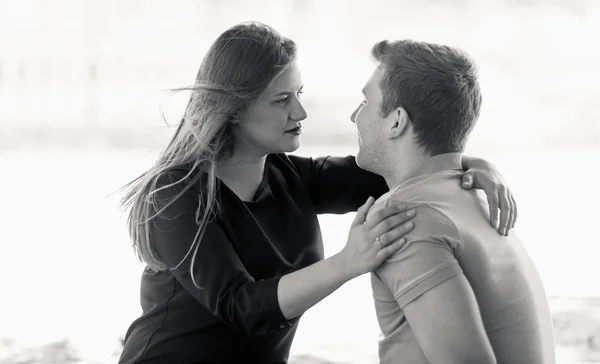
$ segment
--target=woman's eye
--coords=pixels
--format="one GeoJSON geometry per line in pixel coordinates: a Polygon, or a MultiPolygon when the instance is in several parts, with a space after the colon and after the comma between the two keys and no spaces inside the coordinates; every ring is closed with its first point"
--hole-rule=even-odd
{"type": "Polygon", "coordinates": [[[280,100],[274,101],[279,104],[284,104],[288,101],[288,97],[285,98],[280,100]]]}

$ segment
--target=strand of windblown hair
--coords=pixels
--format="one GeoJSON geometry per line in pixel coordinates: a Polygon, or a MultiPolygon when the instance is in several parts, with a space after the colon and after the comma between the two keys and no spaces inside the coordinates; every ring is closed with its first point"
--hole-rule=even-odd
{"type": "Polygon", "coordinates": [[[208,93],[212,92],[229,96],[240,97],[240,93],[244,93],[244,88],[239,88],[233,89],[233,88],[217,84],[205,82],[196,82],[193,86],[189,87],[184,87],[171,90],[176,92],[181,91],[190,91],[198,93],[204,92],[208,93]]]}

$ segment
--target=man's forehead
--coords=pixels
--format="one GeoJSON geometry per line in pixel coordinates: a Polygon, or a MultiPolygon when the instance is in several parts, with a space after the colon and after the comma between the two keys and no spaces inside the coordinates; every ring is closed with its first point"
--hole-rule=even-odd
{"type": "Polygon", "coordinates": [[[367,81],[363,89],[363,93],[367,94],[371,94],[376,89],[378,89],[381,78],[383,71],[381,67],[377,67],[373,72],[370,77],[367,81]]]}

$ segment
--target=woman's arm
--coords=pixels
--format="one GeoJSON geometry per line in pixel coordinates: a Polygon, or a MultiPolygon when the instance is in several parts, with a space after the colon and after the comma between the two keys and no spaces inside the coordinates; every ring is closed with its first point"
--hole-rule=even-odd
{"type": "MultiPolygon", "coordinates": [[[[290,164],[297,168],[308,186],[318,213],[336,213],[340,214],[355,211],[369,195],[377,198],[390,190],[382,177],[362,169],[356,164],[354,156],[308,158],[291,155],[287,155],[290,164]]],[[[502,235],[507,235],[510,228],[514,227],[517,214],[517,209],[515,201],[511,193],[496,167],[491,163],[479,158],[463,156],[462,163],[465,172],[460,185],[465,189],[475,188],[483,190],[487,196],[490,208],[490,222],[502,235]],[[500,210],[500,217],[498,220],[498,210],[500,210]]]]}
{"type": "Polygon", "coordinates": [[[336,290],[346,282],[360,275],[371,271],[379,266],[386,259],[400,248],[403,243],[402,236],[412,229],[412,225],[401,225],[414,215],[414,210],[397,215],[406,208],[388,201],[385,207],[375,212],[369,217],[369,221],[365,221],[369,209],[375,200],[370,197],[366,204],[360,207],[352,224],[347,243],[344,249],[336,255],[305,268],[283,276],[280,280],[278,294],[280,307],[283,314],[288,320],[300,315],[336,290]]]}
{"type": "Polygon", "coordinates": [[[279,282],[277,294],[280,308],[283,315],[286,319],[290,320],[302,314],[310,308],[335,291],[351,278],[344,269],[343,260],[338,254],[320,261],[298,271],[282,276],[279,282]]]}
{"type": "Polygon", "coordinates": [[[297,169],[308,188],[318,214],[327,213],[343,214],[356,211],[370,195],[376,199],[390,190],[389,189],[384,178],[375,174],[362,169],[356,164],[354,156],[338,157],[329,156],[314,158],[301,157],[292,155],[285,156],[289,165],[297,169]]]}
{"type": "MultiPolygon", "coordinates": [[[[230,328],[248,335],[262,335],[274,333],[291,325],[289,320],[301,314],[335,290],[348,280],[377,266],[400,246],[395,242],[408,231],[402,224],[411,217],[396,206],[389,206],[387,210],[364,224],[353,225],[347,245],[340,253],[324,262],[314,264],[302,270],[279,277],[257,280],[249,274],[222,228],[215,221],[209,224],[199,244],[197,254],[190,253],[182,264],[181,261],[188,252],[197,231],[195,215],[198,204],[197,190],[191,189],[151,221],[150,236],[158,255],[171,270],[170,271],[187,292],[230,328]],[[197,287],[193,282],[190,272],[191,260],[194,259],[193,274],[197,287]],[[373,243],[380,236],[379,242],[373,243]]],[[[367,206],[362,213],[357,215],[357,221],[366,216],[367,206]]],[[[171,195],[177,191],[162,190],[171,195]]]]}
{"type": "Polygon", "coordinates": [[[486,194],[489,205],[490,213],[490,222],[492,226],[497,227],[500,234],[504,235],[508,235],[509,229],[514,228],[517,217],[517,206],[514,198],[506,183],[501,175],[495,165],[483,159],[470,156],[463,155],[462,162],[463,169],[466,171],[462,180],[462,187],[466,189],[473,188],[483,189],[486,194]],[[500,210],[500,218],[498,218],[498,210],[500,210]]]}

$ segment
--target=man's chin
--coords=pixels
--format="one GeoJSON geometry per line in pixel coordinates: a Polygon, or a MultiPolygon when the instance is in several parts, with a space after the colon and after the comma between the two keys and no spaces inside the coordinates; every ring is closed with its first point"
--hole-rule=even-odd
{"type": "Polygon", "coordinates": [[[356,163],[358,167],[364,170],[375,174],[380,175],[381,171],[379,167],[378,160],[367,155],[362,154],[361,155],[360,150],[356,157],[356,163]]]}
{"type": "Polygon", "coordinates": [[[370,168],[369,170],[369,164],[370,164],[366,159],[365,161],[364,155],[361,154],[360,149],[356,157],[356,164],[362,169],[371,172],[370,168]]]}

